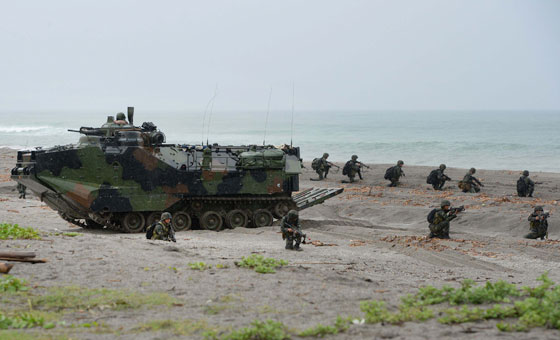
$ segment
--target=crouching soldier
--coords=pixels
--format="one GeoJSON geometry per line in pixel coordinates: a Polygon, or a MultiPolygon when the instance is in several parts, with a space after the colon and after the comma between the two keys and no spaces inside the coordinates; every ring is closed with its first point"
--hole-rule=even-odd
{"type": "Polygon", "coordinates": [[[480,187],[484,187],[484,186],[477,178],[473,176],[476,172],[476,168],[471,168],[464,177],[462,181],[460,182],[459,183],[459,187],[463,192],[467,193],[476,193],[480,192],[480,187]]]}
{"type": "Polygon", "coordinates": [[[548,213],[544,213],[543,206],[536,206],[533,213],[527,218],[530,223],[530,233],[525,236],[525,238],[530,239],[535,239],[540,238],[542,241],[545,237],[548,238],[548,223],[547,218],[551,215],[548,213]]]}
{"type": "Polygon", "coordinates": [[[432,185],[434,190],[442,190],[444,186],[446,181],[450,181],[452,179],[443,173],[445,172],[446,166],[445,164],[441,164],[438,169],[432,170],[428,176],[427,179],[427,183],[432,185]]]}
{"type": "Polygon", "coordinates": [[[441,209],[433,209],[429,214],[427,219],[430,224],[429,227],[430,231],[429,238],[434,238],[449,239],[450,221],[456,218],[458,213],[464,210],[463,206],[455,208],[451,208],[451,203],[447,200],[443,200],[441,203],[441,209]]]}
{"type": "Polygon", "coordinates": [[[530,179],[529,176],[529,172],[528,170],[524,170],[521,177],[518,179],[517,184],[517,192],[519,197],[533,197],[533,194],[535,186],[535,182],[530,179]]]}
{"type": "Polygon", "coordinates": [[[151,237],[152,240],[158,240],[171,241],[176,242],[175,236],[173,228],[171,224],[172,216],[170,212],[164,212],[161,216],[161,220],[154,225],[153,229],[153,233],[151,237]]]}
{"type": "Polygon", "coordinates": [[[20,183],[17,184],[17,188],[19,195],[19,199],[26,199],[26,186],[20,183]]]}
{"type": "Polygon", "coordinates": [[[305,236],[302,232],[299,222],[298,212],[294,210],[290,210],[287,215],[283,217],[281,223],[281,227],[282,237],[286,240],[286,244],[285,248],[287,249],[301,251],[300,244],[303,238],[305,243],[305,236]]]}
{"type": "Polygon", "coordinates": [[[404,163],[402,160],[398,160],[397,165],[391,167],[387,169],[385,175],[384,174],[384,179],[389,180],[391,183],[387,186],[391,187],[395,187],[399,185],[399,180],[401,176],[405,176],[404,172],[402,169],[404,163]]]}

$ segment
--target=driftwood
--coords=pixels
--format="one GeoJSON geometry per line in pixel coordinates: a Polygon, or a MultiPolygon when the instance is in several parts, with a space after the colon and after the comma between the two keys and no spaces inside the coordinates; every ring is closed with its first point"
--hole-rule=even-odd
{"type": "Polygon", "coordinates": [[[26,258],[8,257],[4,257],[0,256],[0,260],[7,261],[23,262],[34,263],[45,263],[48,261],[45,259],[32,259],[26,258]]]}
{"type": "Polygon", "coordinates": [[[7,274],[11,270],[14,265],[15,264],[9,264],[0,262],[0,273],[7,274]]]}
{"type": "Polygon", "coordinates": [[[36,257],[36,256],[35,252],[16,252],[4,251],[0,251],[0,257],[19,258],[32,258],[36,257]]]}

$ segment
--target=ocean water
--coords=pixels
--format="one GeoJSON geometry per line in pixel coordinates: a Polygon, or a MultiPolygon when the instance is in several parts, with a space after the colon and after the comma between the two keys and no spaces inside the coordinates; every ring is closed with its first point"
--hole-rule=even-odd
{"type": "MultiPolygon", "coordinates": [[[[295,112],[292,129],[292,113],[288,111],[271,112],[267,118],[266,112],[215,112],[210,115],[197,112],[149,112],[136,109],[135,126],[147,120],[154,123],[166,134],[168,143],[197,144],[204,142],[224,144],[262,144],[265,138],[267,144],[279,145],[293,141],[293,145],[300,146],[304,160],[310,160],[329,151],[332,161],[347,161],[353,153],[359,155],[359,160],[369,163],[394,163],[401,158],[408,165],[437,165],[444,163],[451,167],[521,170],[560,172],[560,111],[434,111],[369,111],[295,112]]],[[[43,147],[76,143],[79,134],[66,130],[87,126],[97,127],[106,121],[106,117],[115,113],[77,112],[73,113],[33,112],[1,112],[0,117],[0,145],[15,148],[43,147]]]]}

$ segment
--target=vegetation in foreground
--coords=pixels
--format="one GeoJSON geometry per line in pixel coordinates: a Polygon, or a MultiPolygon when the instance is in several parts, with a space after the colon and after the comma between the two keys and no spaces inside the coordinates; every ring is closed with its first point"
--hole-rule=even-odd
{"type": "Polygon", "coordinates": [[[41,239],[40,235],[36,230],[30,227],[21,227],[17,224],[0,223],[0,240],[17,239],[41,239]]]}
{"type": "Polygon", "coordinates": [[[241,261],[235,263],[238,267],[249,268],[254,269],[258,273],[266,274],[267,273],[275,273],[275,269],[284,266],[288,264],[288,262],[284,260],[277,260],[273,258],[266,258],[261,255],[253,254],[247,257],[242,257],[241,261]]]}

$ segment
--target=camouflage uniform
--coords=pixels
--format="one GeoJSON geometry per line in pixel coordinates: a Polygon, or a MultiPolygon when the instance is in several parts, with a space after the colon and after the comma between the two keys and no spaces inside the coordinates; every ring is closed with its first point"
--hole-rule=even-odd
{"type": "Polygon", "coordinates": [[[525,170],[520,178],[520,180],[524,182],[525,184],[525,190],[521,191],[518,188],[518,196],[521,197],[532,197],[534,191],[535,183],[529,177],[529,171],[525,170]]]}
{"type": "Polygon", "coordinates": [[[320,158],[319,162],[319,166],[316,171],[316,172],[319,176],[319,180],[322,180],[327,178],[328,173],[331,166],[327,160],[329,156],[329,154],[328,153],[324,153],[322,157],[320,158]]]}
{"type": "Polygon", "coordinates": [[[20,183],[17,184],[17,188],[19,195],[19,199],[25,199],[26,197],[26,186],[20,183]]]}
{"type": "Polygon", "coordinates": [[[436,190],[441,190],[444,186],[446,181],[450,180],[450,178],[446,175],[444,173],[446,166],[445,164],[441,164],[439,168],[435,171],[437,171],[436,180],[432,185],[433,189],[436,190]]]}
{"type": "Polygon", "coordinates": [[[480,186],[484,185],[475,177],[472,175],[476,172],[476,168],[471,168],[464,177],[462,181],[462,190],[463,192],[476,193],[480,192],[480,186]]]}
{"type": "Polygon", "coordinates": [[[533,213],[527,218],[530,223],[530,230],[529,234],[525,235],[525,238],[530,239],[535,239],[539,238],[542,240],[547,236],[548,230],[548,221],[541,216],[543,212],[543,208],[540,206],[536,206],[533,213]]]}
{"type": "Polygon", "coordinates": [[[441,209],[437,209],[434,216],[433,222],[429,224],[430,233],[429,238],[438,238],[449,239],[450,222],[457,217],[457,214],[449,214],[450,201],[444,200],[441,204],[441,209]],[[447,207],[447,210],[444,208],[447,207]]]}
{"type": "Polygon", "coordinates": [[[156,225],[151,239],[154,240],[175,241],[174,232],[171,223],[166,223],[165,220],[167,219],[171,219],[171,214],[164,212],[161,217],[161,219],[156,225]]]}
{"type": "Polygon", "coordinates": [[[347,175],[349,179],[349,183],[351,183],[355,182],[355,178],[358,174],[361,180],[361,167],[360,165],[361,163],[357,161],[358,157],[357,155],[353,155],[349,161],[345,164],[346,172],[347,170],[347,175]]]}
{"type": "Polygon", "coordinates": [[[399,178],[402,176],[405,176],[403,169],[402,171],[402,167],[405,163],[401,160],[397,161],[397,165],[392,167],[391,174],[389,178],[391,182],[388,186],[390,187],[394,187],[398,186],[399,182],[399,178]]]}
{"type": "Polygon", "coordinates": [[[300,245],[302,238],[303,233],[302,233],[300,225],[297,211],[293,210],[290,210],[287,215],[282,218],[281,223],[281,230],[283,237],[286,241],[285,249],[301,250],[300,245]],[[289,232],[288,229],[292,229],[292,232],[289,232]]]}

